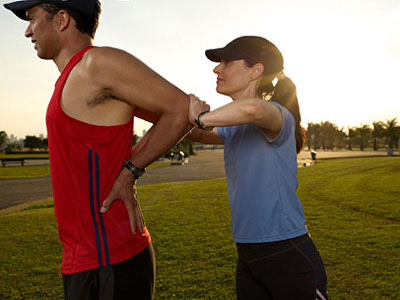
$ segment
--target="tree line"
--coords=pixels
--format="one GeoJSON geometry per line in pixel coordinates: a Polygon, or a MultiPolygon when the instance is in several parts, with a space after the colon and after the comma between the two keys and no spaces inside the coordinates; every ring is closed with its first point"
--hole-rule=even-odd
{"type": "Polygon", "coordinates": [[[7,153],[15,152],[19,152],[24,148],[29,148],[31,151],[36,150],[44,151],[48,151],[48,142],[47,138],[40,137],[28,135],[23,139],[18,140],[14,139],[10,140],[10,139],[5,131],[0,131],[0,151],[3,151],[7,153]]]}
{"type": "MultiPolygon", "coordinates": [[[[305,147],[309,150],[313,149],[316,150],[320,149],[327,150],[346,149],[351,150],[358,149],[363,151],[367,148],[372,149],[376,151],[380,149],[393,149],[398,146],[397,142],[400,137],[400,125],[396,118],[390,120],[373,122],[372,125],[362,125],[359,127],[338,128],[336,124],[326,121],[318,123],[308,123],[306,130],[306,142],[305,147]]],[[[48,148],[48,143],[47,138],[42,138],[34,136],[27,136],[23,139],[19,141],[10,141],[6,131],[0,131],[0,151],[10,152],[21,151],[23,147],[31,150],[38,149],[46,151],[48,148]]],[[[189,153],[193,153],[192,145],[189,141],[183,140],[178,146],[189,153]]],[[[136,144],[139,138],[135,133],[133,136],[133,144],[136,144]]]]}
{"type": "Polygon", "coordinates": [[[367,148],[370,148],[376,151],[380,149],[393,149],[398,146],[396,143],[400,136],[400,127],[396,118],[390,120],[373,122],[372,125],[360,125],[360,127],[355,127],[339,128],[334,124],[328,121],[317,123],[308,123],[306,131],[306,146],[308,150],[315,149],[333,150],[338,149],[346,149],[351,150],[358,149],[363,151],[367,148]]]}

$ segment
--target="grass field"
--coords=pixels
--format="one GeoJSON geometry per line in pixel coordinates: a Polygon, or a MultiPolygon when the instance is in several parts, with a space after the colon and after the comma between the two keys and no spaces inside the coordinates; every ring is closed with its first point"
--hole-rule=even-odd
{"type": "MultiPolygon", "coordinates": [[[[0,180],[9,179],[26,178],[39,177],[43,177],[50,176],[49,165],[45,166],[23,166],[25,167],[17,166],[12,166],[0,167],[0,180]]],[[[146,169],[148,169],[168,166],[171,164],[168,162],[156,162],[152,164],[146,169]]]]}
{"type": "Polygon", "coordinates": [[[44,159],[48,159],[49,157],[49,155],[47,154],[25,154],[21,153],[23,154],[0,154],[0,159],[7,158],[30,158],[39,159],[43,158],[44,159]]]}
{"type": "MultiPolygon", "coordinates": [[[[298,192],[304,206],[308,227],[324,260],[328,275],[330,300],[400,300],[400,238],[400,158],[378,158],[333,160],[319,162],[314,166],[299,169],[299,187],[298,192]]],[[[152,185],[139,187],[139,195],[147,225],[152,235],[157,261],[156,299],[234,299],[234,279],[236,252],[231,236],[229,211],[225,179],[152,185]]],[[[62,288],[59,267],[61,253],[51,201],[22,211],[0,216],[0,299],[62,300],[62,288]]]]}
{"type": "Polygon", "coordinates": [[[42,177],[50,176],[50,172],[48,164],[47,166],[23,166],[25,167],[17,166],[12,166],[0,167],[0,180],[9,179],[25,178],[42,177]]]}

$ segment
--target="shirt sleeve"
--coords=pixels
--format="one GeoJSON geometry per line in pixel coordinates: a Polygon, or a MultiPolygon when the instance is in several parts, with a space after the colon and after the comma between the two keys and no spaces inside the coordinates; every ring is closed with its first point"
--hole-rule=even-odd
{"type": "Polygon", "coordinates": [[[264,135],[266,139],[270,144],[278,146],[283,144],[289,137],[290,136],[292,131],[294,132],[295,124],[294,118],[292,114],[284,107],[278,103],[274,102],[270,102],[275,105],[280,109],[282,116],[282,127],[277,137],[273,138],[273,139],[269,137],[265,131],[263,130],[264,135]]]}
{"type": "Polygon", "coordinates": [[[220,138],[225,142],[226,142],[227,131],[226,128],[228,127],[217,127],[217,132],[220,138]]]}

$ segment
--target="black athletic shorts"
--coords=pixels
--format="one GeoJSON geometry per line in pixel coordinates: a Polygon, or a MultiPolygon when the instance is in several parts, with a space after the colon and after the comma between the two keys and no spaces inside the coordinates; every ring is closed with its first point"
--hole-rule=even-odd
{"type": "Polygon", "coordinates": [[[154,251],[151,243],[147,248],[138,254],[127,260],[116,264],[101,268],[68,275],[62,275],[64,288],[64,294],[65,300],[152,300],[154,296],[155,278],[155,264],[154,251]]]}
{"type": "Polygon", "coordinates": [[[237,300],[328,300],[326,289],[327,279],[322,259],[310,236],[307,234],[296,238],[277,242],[246,244],[237,244],[238,253],[238,257],[236,277],[237,300]]]}

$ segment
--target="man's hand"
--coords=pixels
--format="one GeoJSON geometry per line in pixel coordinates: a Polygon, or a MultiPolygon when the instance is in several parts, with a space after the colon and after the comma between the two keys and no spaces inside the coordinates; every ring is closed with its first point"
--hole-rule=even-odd
{"type": "Polygon", "coordinates": [[[115,200],[120,200],[124,203],[128,213],[129,217],[130,226],[131,230],[134,235],[136,234],[136,227],[138,227],[140,232],[144,234],[144,229],[145,225],[144,220],[140,206],[137,200],[136,181],[132,174],[127,170],[123,168],[113,185],[112,189],[107,197],[104,201],[100,210],[102,214],[103,213],[107,212],[115,200]]]}

